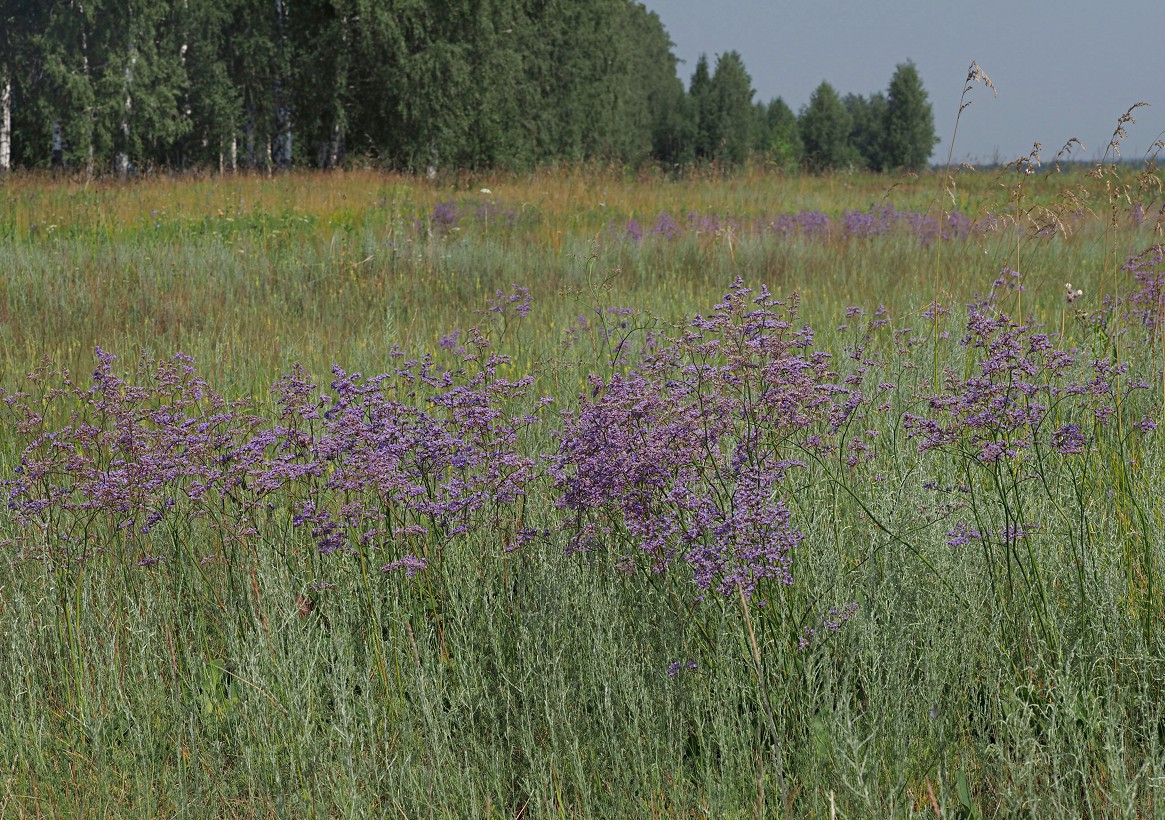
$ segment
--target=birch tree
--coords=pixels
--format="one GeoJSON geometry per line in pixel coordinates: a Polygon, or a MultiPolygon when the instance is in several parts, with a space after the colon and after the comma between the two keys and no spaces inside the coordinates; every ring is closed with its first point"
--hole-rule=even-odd
{"type": "Polygon", "coordinates": [[[0,173],[9,171],[12,166],[11,146],[12,134],[12,84],[11,71],[6,63],[0,63],[0,173]]]}
{"type": "Polygon", "coordinates": [[[58,169],[75,163],[91,176],[95,170],[96,150],[96,98],[91,59],[94,22],[102,0],[70,0],[51,5],[43,29],[33,44],[39,57],[42,74],[37,96],[38,120],[48,126],[47,130],[37,135],[47,143],[51,167],[58,169]]]}
{"type": "Polygon", "coordinates": [[[239,136],[244,117],[241,89],[235,85],[231,75],[230,50],[236,2],[232,0],[182,0],[177,28],[180,33],[179,49],[188,83],[180,103],[183,114],[190,122],[187,138],[177,147],[178,165],[195,164],[216,166],[220,171],[235,170],[239,162],[239,136]]]}
{"type": "Polygon", "coordinates": [[[291,0],[274,0],[274,31],[275,39],[273,52],[274,56],[273,91],[275,111],[275,133],[271,150],[273,163],[278,168],[284,170],[291,168],[293,147],[292,132],[291,94],[288,85],[290,77],[291,56],[288,38],[288,10],[291,0]]]}
{"type": "MultiPolygon", "coordinates": [[[[43,72],[43,63],[36,44],[43,41],[44,29],[47,23],[47,5],[33,0],[0,0],[0,172],[6,172],[13,167],[14,152],[13,127],[15,102],[19,94],[26,101],[36,97],[37,76],[43,72]]],[[[25,116],[31,122],[36,116],[25,116]]]]}
{"type": "Polygon", "coordinates": [[[342,160],[352,101],[350,96],[353,40],[352,27],[359,24],[358,8],[349,0],[298,0],[291,24],[292,49],[296,55],[294,77],[296,92],[297,129],[304,143],[314,148],[312,159],[317,168],[335,168],[342,160]]]}

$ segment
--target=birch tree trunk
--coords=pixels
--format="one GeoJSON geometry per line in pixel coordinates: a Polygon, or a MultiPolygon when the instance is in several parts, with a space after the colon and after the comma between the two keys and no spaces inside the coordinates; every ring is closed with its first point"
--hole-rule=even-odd
{"type": "Polygon", "coordinates": [[[0,66],[0,173],[9,171],[11,167],[11,119],[12,89],[11,76],[6,66],[0,66]]]}
{"type": "Polygon", "coordinates": [[[129,159],[128,150],[131,136],[130,121],[133,105],[132,87],[137,56],[137,51],[132,43],[129,49],[129,55],[125,73],[125,100],[122,119],[120,125],[121,145],[115,156],[115,171],[118,177],[124,178],[128,175],[129,167],[129,159]]]}
{"type": "Polygon", "coordinates": [[[335,168],[339,165],[343,155],[343,130],[337,120],[333,125],[331,136],[329,143],[328,164],[328,168],[335,168]]]}
{"type": "Polygon", "coordinates": [[[58,118],[53,120],[51,130],[51,165],[54,170],[62,169],[64,165],[63,138],[63,131],[61,122],[58,118]]]}
{"type": "MultiPolygon", "coordinates": [[[[92,178],[95,168],[95,154],[94,137],[96,112],[95,107],[91,105],[87,113],[86,148],[86,175],[92,178]]],[[[88,33],[84,21],[84,7],[83,3],[77,3],[82,22],[81,31],[81,42],[82,72],[87,84],[91,83],[88,33]]],[[[60,120],[55,120],[53,131],[53,168],[63,168],[64,164],[63,135],[60,120]]]]}

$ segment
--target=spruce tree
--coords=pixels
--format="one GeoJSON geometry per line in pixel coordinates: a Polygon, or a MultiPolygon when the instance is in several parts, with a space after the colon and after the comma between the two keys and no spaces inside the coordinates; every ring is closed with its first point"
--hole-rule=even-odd
{"type": "Polygon", "coordinates": [[[718,58],[715,72],[711,78],[710,90],[713,103],[711,107],[712,115],[715,119],[715,142],[711,147],[712,156],[719,162],[729,165],[739,165],[745,161],[753,141],[754,114],[752,106],[753,91],[750,78],[739,53],[730,51],[718,58]]]}
{"type": "Polygon", "coordinates": [[[718,121],[715,98],[711,86],[711,75],[706,54],[701,54],[698,59],[689,86],[689,110],[692,124],[691,128],[694,138],[694,154],[698,160],[711,160],[719,140],[718,121]]]}
{"type": "Polygon", "coordinates": [[[812,94],[809,104],[801,112],[798,125],[804,145],[806,163],[811,170],[818,171],[847,168],[860,162],[860,156],[849,142],[852,120],[836,90],[827,82],[823,81],[812,94]]]}
{"type": "Polygon", "coordinates": [[[889,169],[899,168],[916,171],[926,166],[934,147],[939,141],[935,131],[932,108],[914,63],[908,62],[897,66],[888,90],[888,103],[885,114],[885,140],[883,151],[885,167],[889,169]]]}
{"type": "Polygon", "coordinates": [[[636,135],[632,153],[624,158],[636,164],[650,156],[667,164],[683,162],[686,142],[685,127],[686,113],[684,87],[676,72],[676,59],[672,51],[673,46],[658,16],[637,3],[628,5],[629,23],[625,43],[632,57],[630,84],[632,92],[623,116],[628,120],[625,127],[636,135]]]}

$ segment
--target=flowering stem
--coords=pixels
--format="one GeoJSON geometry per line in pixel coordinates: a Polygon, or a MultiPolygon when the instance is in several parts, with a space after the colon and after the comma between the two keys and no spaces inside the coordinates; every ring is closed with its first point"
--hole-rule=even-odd
{"type": "Polygon", "coordinates": [[[373,648],[377,663],[378,670],[386,695],[390,690],[388,674],[384,658],[381,621],[373,601],[367,566],[367,557],[364,549],[358,551],[362,584],[364,588],[366,604],[373,635],[373,648]]]}
{"type": "Polygon", "coordinates": [[[766,717],[772,745],[773,755],[779,787],[782,793],[786,792],[783,761],[777,729],[772,713],[771,702],[769,697],[767,683],[759,649],[751,621],[748,603],[744,594],[743,586],[738,583],[737,589],[753,654],[760,689],[762,710],[766,717]]]}

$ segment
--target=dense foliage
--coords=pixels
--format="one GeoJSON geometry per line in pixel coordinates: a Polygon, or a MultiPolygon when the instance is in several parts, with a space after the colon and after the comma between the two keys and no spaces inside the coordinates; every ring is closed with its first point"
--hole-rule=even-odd
{"type": "MultiPolygon", "coordinates": [[[[670,40],[658,16],[632,0],[436,0],[136,0],[41,3],[0,0],[0,167],[49,167],[124,174],[152,168],[286,168],[293,165],[331,168],[357,158],[400,169],[515,167],[593,159],[638,165],[651,160],[671,167],[697,160],[737,166],[755,151],[788,166],[803,159],[795,121],[784,102],[755,103],[751,80],[739,53],[722,54],[713,68],[701,57],[685,93],[670,40]]],[[[840,154],[820,155],[815,146],[834,138],[811,113],[805,128],[812,167],[916,167],[926,162],[935,138],[926,97],[915,71],[902,90],[870,98],[869,116],[840,154]]]]}

